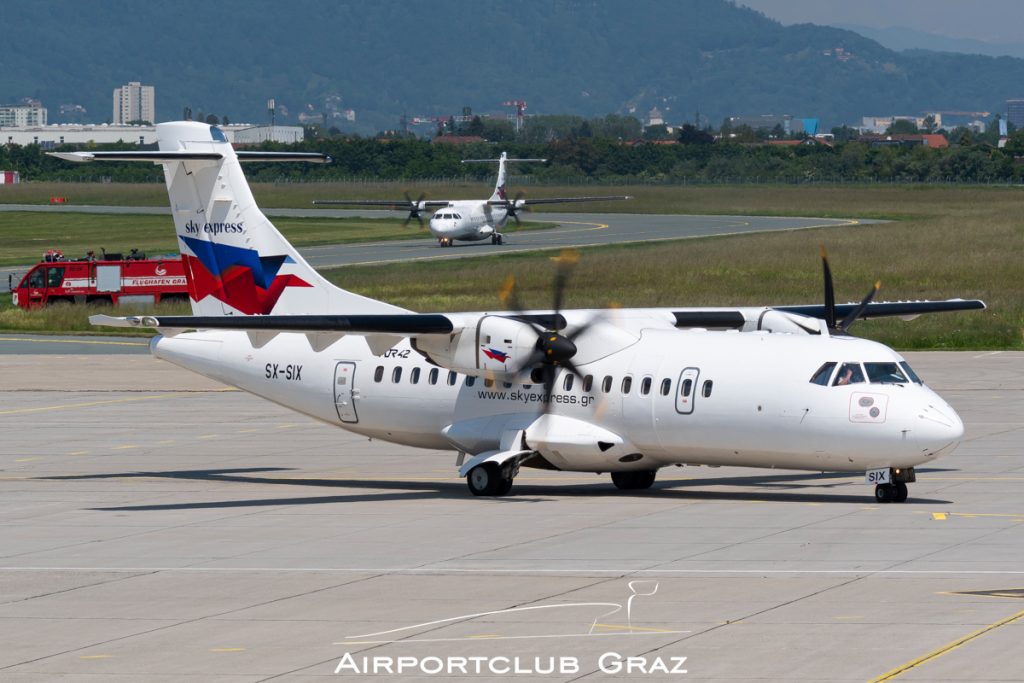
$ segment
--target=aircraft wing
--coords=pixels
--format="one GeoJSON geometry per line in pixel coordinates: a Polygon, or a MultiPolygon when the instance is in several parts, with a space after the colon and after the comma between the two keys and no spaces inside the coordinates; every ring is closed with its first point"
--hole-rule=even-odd
{"type": "Polygon", "coordinates": [[[235,316],[141,316],[119,317],[103,315],[94,315],[89,318],[91,324],[115,327],[190,329],[217,329],[262,332],[327,332],[365,334],[385,334],[407,336],[416,336],[426,334],[449,334],[457,330],[456,325],[448,316],[437,314],[379,314],[373,315],[279,315],[235,316]]]}
{"type": "MultiPolygon", "coordinates": [[[[970,310],[982,310],[986,308],[985,302],[978,300],[951,299],[939,301],[919,301],[873,302],[868,305],[858,319],[867,319],[881,317],[898,317],[910,319],[926,313],[965,311],[970,310]]],[[[826,318],[825,305],[813,305],[771,306],[775,310],[822,319],[826,318]]],[[[841,319],[858,307],[857,303],[835,305],[837,318],[841,319]]]]}
{"type": "MultiPolygon", "coordinates": [[[[394,200],[315,200],[311,203],[315,205],[358,206],[375,206],[385,208],[392,208],[396,210],[410,210],[410,201],[394,200]]],[[[416,203],[420,208],[448,206],[453,200],[422,200],[416,203]]]]}
{"type": "Polygon", "coordinates": [[[600,201],[612,201],[633,199],[631,196],[589,196],[587,197],[538,198],[536,199],[498,200],[489,200],[488,204],[495,206],[509,207],[514,205],[515,208],[531,205],[562,203],[591,202],[600,201]]]}

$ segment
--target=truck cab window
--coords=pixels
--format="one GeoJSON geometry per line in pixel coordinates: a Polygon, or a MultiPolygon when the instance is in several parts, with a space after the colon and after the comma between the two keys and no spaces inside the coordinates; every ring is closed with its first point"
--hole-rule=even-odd
{"type": "Polygon", "coordinates": [[[64,278],[65,268],[61,267],[52,267],[47,269],[48,281],[48,287],[60,287],[64,278]]]}
{"type": "Polygon", "coordinates": [[[43,288],[45,285],[45,274],[43,269],[38,269],[29,275],[27,286],[31,288],[43,288]]]}

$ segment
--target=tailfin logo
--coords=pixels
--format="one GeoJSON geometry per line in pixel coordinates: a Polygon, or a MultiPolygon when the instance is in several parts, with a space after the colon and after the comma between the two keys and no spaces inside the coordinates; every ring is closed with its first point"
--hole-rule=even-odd
{"type": "Polygon", "coordinates": [[[183,244],[195,255],[182,254],[189,282],[190,296],[197,302],[210,295],[247,315],[270,313],[287,287],[312,287],[309,283],[292,274],[279,275],[279,271],[284,264],[295,262],[287,255],[262,256],[255,250],[231,246],[188,237],[182,237],[183,244]]]}
{"type": "Polygon", "coordinates": [[[239,234],[245,232],[244,222],[233,223],[229,222],[198,223],[193,220],[189,220],[184,227],[186,234],[193,235],[198,235],[202,233],[214,236],[222,234],[239,234]]]}
{"type": "Polygon", "coordinates": [[[505,364],[510,359],[508,355],[500,350],[486,347],[482,347],[483,353],[489,358],[505,364]]]}

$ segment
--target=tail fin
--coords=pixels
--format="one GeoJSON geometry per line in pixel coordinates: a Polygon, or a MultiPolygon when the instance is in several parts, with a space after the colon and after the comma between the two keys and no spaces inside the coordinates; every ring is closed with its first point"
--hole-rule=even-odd
{"type": "Polygon", "coordinates": [[[498,163],[498,173],[495,187],[489,201],[500,200],[507,200],[506,187],[506,181],[507,173],[506,168],[508,162],[535,162],[544,163],[548,159],[535,158],[513,159],[509,159],[506,152],[502,152],[498,159],[471,159],[463,160],[462,163],[498,163]]]}
{"type": "MultiPolygon", "coordinates": [[[[162,162],[175,227],[187,277],[193,313],[204,316],[246,314],[310,315],[315,314],[365,314],[398,312],[402,309],[334,287],[313,269],[258,208],[240,166],[240,156],[266,160],[273,156],[263,153],[236,153],[219,128],[203,123],[186,121],[157,124],[159,153],[132,152],[128,158],[162,162]]],[[[104,158],[103,152],[60,155],[80,161],[104,158]]]]}
{"type": "Polygon", "coordinates": [[[505,200],[507,197],[505,188],[506,184],[506,174],[507,152],[502,152],[498,161],[498,173],[495,187],[492,195],[489,199],[498,199],[505,200]]]}

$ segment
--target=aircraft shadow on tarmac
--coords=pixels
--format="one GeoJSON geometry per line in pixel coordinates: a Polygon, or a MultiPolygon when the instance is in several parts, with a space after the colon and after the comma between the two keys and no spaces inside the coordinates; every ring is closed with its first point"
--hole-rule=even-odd
{"type": "MultiPolygon", "coordinates": [[[[227,469],[152,471],[36,477],[40,480],[88,480],[134,478],[161,478],[250,484],[349,489],[371,489],[376,492],[356,495],[312,496],[101,507],[88,509],[96,511],[145,511],[347,503],[390,500],[443,499],[467,499],[469,495],[463,481],[432,481],[294,478],[253,476],[262,473],[295,471],[291,468],[233,468],[227,469]]],[[[541,503],[553,497],[653,497],[666,500],[760,501],[786,503],[863,503],[874,502],[869,492],[853,494],[826,494],[806,492],[794,489],[819,489],[851,485],[862,486],[849,482],[849,473],[792,473],[786,474],[663,481],[646,491],[620,491],[603,481],[587,484],[567,484],[563,486],[516,484],[512,495],[490,499],[502,503],[541,503]],[[722,486],[757,487],[757,491],[709,491],[699,487],[722,486]],[[837,478],[845,481],[827,482],[837,478]]],[[[927,505],[948,504],[952,501],[911,497],[908,502],[927,505]]],[[[929,473],[947,470],[930,469],[929,473]]]]}

